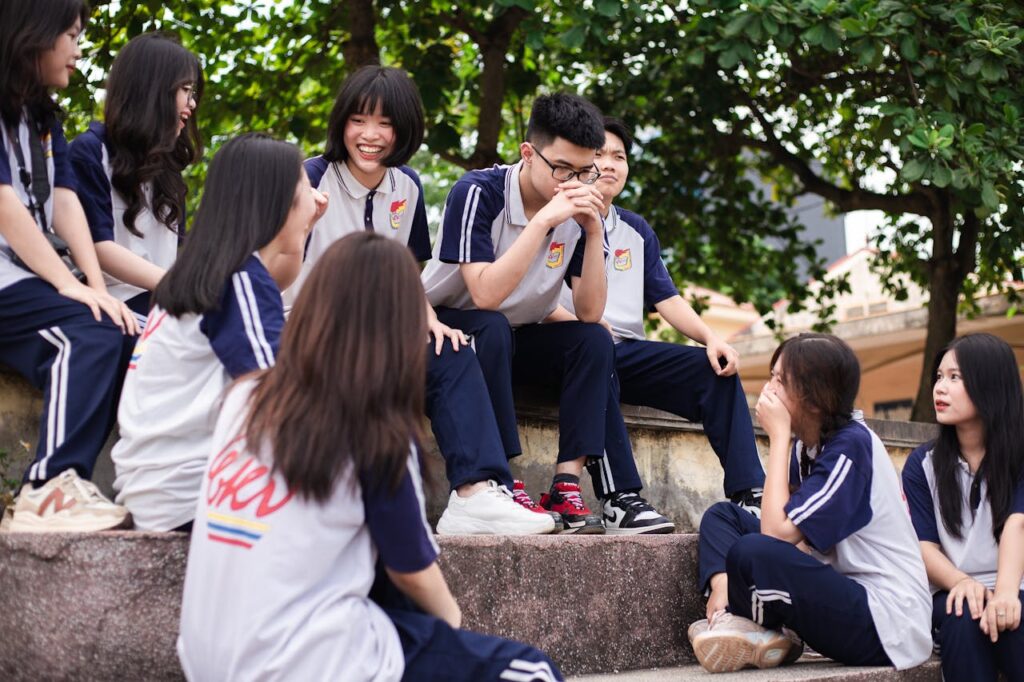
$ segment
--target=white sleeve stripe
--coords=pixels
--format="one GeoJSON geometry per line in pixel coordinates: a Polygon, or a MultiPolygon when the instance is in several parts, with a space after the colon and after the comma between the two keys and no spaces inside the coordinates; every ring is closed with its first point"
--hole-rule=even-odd
{"type": "Polygon", "coordinates": [[[258,305],[257,298],[252,287],[251,279],[247,273],[243,273],[243,283],[248,299],[254,324],[254,328],[260,345],[263,349],[269,365],[272,366],[275,362],[275,354],[266,338],[258,305]]]}
{"type": "Polygon", "coordinates": [[[842,485],[852,467],[852,461],[844,455],[840,455],[836,465],[826,482],[825,486],[810,497],[799,507],[792,510],[789,515],[794,524],[798,525],[804,521],[831,499],[842,485]]]}
{"type": "Polygon", "coordinates": [[[253,320],[250,300],[248,300],[244,282],[248,277],[247,273],[240,272],[233,274],[232,279],[235,292],[247,337],[258,365],[262,370],[270,367],[261,345],[260,340],[254,328],[254,323],[259,324],[259,317],[257,312],[255,321],[253,320]]]}
{"type": "Polygon", "coordinates": [[[414,488],[419,504],[420,519],[427,537],[436,554],[440,554],[440,549],[435,540],[433,534],[426,517],[425,504],[425,496],[422,487],[422,481],[418,459],[418,452],[415,446],[413,446],[407,461],[407,465],[414,488]]]}
{"type": "Polygon", "coordinates": [[[480,194],[482,189],[476,185],[471,185],[467,193],[463,213],[459,256],[461,262],[470,262],[471,252],[472,230],[480,194]]]}

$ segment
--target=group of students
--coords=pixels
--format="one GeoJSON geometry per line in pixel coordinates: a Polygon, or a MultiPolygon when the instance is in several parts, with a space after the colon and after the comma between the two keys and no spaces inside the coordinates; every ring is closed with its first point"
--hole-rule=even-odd
{"type": "MultiPolygon", "coordinates": [[[[304,161],[297,147],[260,134],[236,136],[215,153],[186,238],[184,169],[202,155],[195,115],[205,87],[199,59],[167,35],[141,34],[120,50],[108,77],[103,122],[66,144],[51,93],[68,85],[89,11],[81,0],[8,0],[0,5],[0,100],[4,154],[0,156],[0,359],[45,391],[37,456],[2,524],[8,530],[99,530],[124,527],[192,533],[178,652],[189,679],[242,679],[261,674],[350,679],[489,679],[560,680],[556,664],[531,646],[459,630],[461,614],[442,577],[424,507],[420,423],[426,413],[445,464],[451,496],[436,528],[439,534],[666,533],[675,526],[645,500],[619,402],[653,406],[702,423],[723,466],[726,501],[709,509],[702,524],[700,561],[709,619],[690,628],[694,649],[710,671],[779,664],[800,649],[776,631],[785,624],[817,650],[844,662],[913,666],[929,655],[926,573],[957,615],[936,614],[945,659],[973,657],[1021,674],[1019,588],[1024,567],[1024,494],[1020,451],[990,434],[1024,426],[1017,370],[1004,370],[1018,402],[972,431],[955,421],[934,445],[914,453],[904,473],[913,526],[884,448],[852,409],[860,372],[851,350],[832,336],[801,335],[781,345],[756,410],[772,444],[765,478],[737,371],[739,358],[680,297],[661,260],[658,238],[641,216],[613,205],[627,182],[632,139],[627,127],[576,95],[537,97],[517,164],[466,173],[450,190],[433,250],[420,178],[406,164],[422,143],[425,121],[418,91],[407,73],[367,66],[346,79],[332,108],[324,154],[304,161]],[[512,393],[518,385],[542,386],[559,394],[559,445],[551,487],[536,502],[512,474],[508,461],[521,453],[512,393]],[[116,416],[120,436],[113,449],[116,504],[104,498],[88,478],[116,416]],[[649,308],[703,348],[647,341],[642,322],[649,308]],[[973,615],[997,653],[961,643],[962,613],[973,615]],[[602,508],[595,514],[584,504],[579,481],[586,467],[602,508]],[[943,501],[969,489],[973,507],[943,501]]],[[[970,362],[968,337],[950,349],[960,393],[942,364],[935,388],[951,414],[985,409],[970,362]]]]}

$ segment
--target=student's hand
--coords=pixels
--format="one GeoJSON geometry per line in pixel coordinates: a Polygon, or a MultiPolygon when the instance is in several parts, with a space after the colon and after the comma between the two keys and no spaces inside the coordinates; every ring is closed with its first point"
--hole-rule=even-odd
{"type": "Polygon", "coordinates": [[[739,353],[732,347],[717,337],[713,337],[707,340],[706,352],[713,371],[720,376],[731,376],[737,373],[739,369],[739,353]],[[723,358],[727,361],[725,367],[721,366],[719,358],[723,358]]]}
{"type": "Polygon", "coordinates": [[[770,385],[766,384],[762,390],[755,407],[755,412],[759,423],[768,435],[770,440],[783,440],[788,441],[791,435],[791,416],[787,409],[770,385]]]}
{"type": "Polygon", "coordinates": [[[966,599],[969,610],[972,620],[978,620],[984,614],[985,602],[991,596],[991,592],[981,583],[969,577],[965,577],[955,584],[950,590],[947,598],[946,609],[947,615],[954,613],[959,617],[963,615],[963,605],[966,599]]]}
{"type": "Polygon", "coordinates": [[[468,337],[460,330],[449,327],[441,322],[435,316],[431,319],[428,319],[428,331],[433,335],[435,346],[435,354],[439,356],[442,351],[445,338],[450,339],[454,350],[458,353],[460,346],[469,346],[468,337]]]}
{"type": "Polygon", "coordinates": [[[329,196],[327,192],[322,192],[312,187],[310,188],[315,204],[315,212],[306,231],[306,236],[308,236],[316,222],[323,216],[327,209],[329,201],[329,196]]]}
{"type": "Polygon", "coordinates": [[[710,581],[710,586],[711,590],[706,607],[706,617],[709,621],[716,612],[724,610],[728,605],[728,590],[727,575],[724,573],[720,573],[713,576],[710,581]]]}
{"type": "Polygon", "coordinates": [[[106,293],[98,291],[75,280],[75,283],[58,290],[61,295],[85,305],[91,310],[94,317],[97,321],[101,321],[102,317],[101,312],[106,314],[125,334],[134,335],[138,334],[138,326],[135,317],[127,306],[122,302],[106,293]]]}
{"type": "Polygon", "coordinates": [[[554,227],[571,218],[575,218],[585,230],[589,237],[592,233],[600,235],[603,228],[600,217],[600,212],[603,207],[602,195],[594,186],[581,184],[578,180],[559,184],[550,201],[536,214],[535,219],[539,219],[550,228],[554,227]]]}
{"type": "Polygon", "coordinates": [[[1021,604],[1018,591],[1005,594],[996,593],[990,597],[980,621],[981,630],[988,635],[994,644],[998,639],[998,633],[1007,630],[1015,630],[1020,626],[1021,618],[1021,604]]]}

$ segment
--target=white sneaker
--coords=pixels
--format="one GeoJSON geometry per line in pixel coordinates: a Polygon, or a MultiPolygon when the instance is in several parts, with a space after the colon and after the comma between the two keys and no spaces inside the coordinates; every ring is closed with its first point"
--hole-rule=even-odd
{"type": "Polygon", "coordinates": [[[490,479],[486,487],[469,497],[461,497],[453,490],[450,496],[449,502],[437,525],[438,535],[502,534],[507,535],[546,534],[555,531],[555,521],[550,515],[533,512],[517,503],[508,488],[490,479]]]}
{"type": "Polygon", "coordinates": [[[723,611],[716,613],[706,627],[701,620],[691,626],[693,650],[700,664],[711,673],[738,671],[746,667],[771,668],[793,660],[790,655],[795,643],[780,631],[767,629],[751,620],[723,611]]]}
{"type": "Polygon", "coordinates": [[[131,516],[123,506],[117,505],[103,496],[92,482],[81,479],[73,469],[68,469],[36,490],[31,484],[25,484],[12,506],[12,514],[7,529],[12,532],[91,532],[131,526],[131,516]]]}

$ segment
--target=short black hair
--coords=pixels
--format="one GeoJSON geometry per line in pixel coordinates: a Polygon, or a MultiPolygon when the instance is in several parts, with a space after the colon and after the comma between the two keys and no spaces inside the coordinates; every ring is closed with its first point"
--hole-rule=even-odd
{"type": "Polygon", "coordinates": [[[368,65],[357,70],[344,81],[334,104],[328,123],[328,135],[324,158],[328,161],[344,161],[349,157],[344,142],[345,125],[352,115],[371,114],[379,107],[382,114],[391,120],[395,135],[392,151],[382,162],[386,167],[396,167],[406,164],[421,146],[424,136],[424,112],[419,92],[415,84],[405,71],[397,68],[368,65]]]}
{"type": "Polygon", "coordinates": [[[550,95],[543,95],[537,98],[533,105],[527,131],[527,140],[535,146],[542,149],[552,143],[556,137],[560,137],[577,146],[589,149],[598,150],[604,146],[604,130],[602,113],[594,104],[582,97],[568,93],[558,93],[550,95]]]}
{"type": "Polygon", "coordinates": [[[626,155],[628,156],[634,143],[633,137],[626,125],[622,120],[614,117],[605,116],[603,120],[603,126],[606,133],[612,133],[621,139],[623,143],[626,155]]]}

